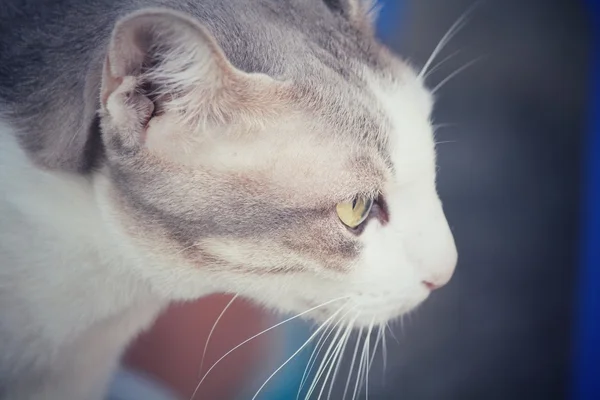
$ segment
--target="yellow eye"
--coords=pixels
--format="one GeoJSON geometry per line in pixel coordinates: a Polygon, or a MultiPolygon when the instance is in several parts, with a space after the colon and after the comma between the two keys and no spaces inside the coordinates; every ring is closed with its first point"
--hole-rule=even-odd
{"type": "Polygon", "coordinates": [[[366,220],[373,204],[373,200],[364,196],[358,196],[352,201],[337,204],[336,209],[338,216],[343,223],[350,228],[356,228],[366,220]]]}

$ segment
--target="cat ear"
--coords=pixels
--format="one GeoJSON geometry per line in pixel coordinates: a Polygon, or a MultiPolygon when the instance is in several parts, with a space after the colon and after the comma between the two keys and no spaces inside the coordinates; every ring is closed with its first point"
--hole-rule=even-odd
{"type": "Polygon", "coordinates": [[[248,74],[236,69],[227,59],[215,40],[198,22],[181,13],[160,9],[146,9],[132,14],[119,21],[114,28],[105,60],[101,88],[101,118],[104,130],[121,144],[131,148],[143,142],[148,124],[152,118],[165,114],[175,115],[180,123],[190,127],[202,125],[209,121],[217,123],[225,123],[237,117],[248,117],[269,109],[275,84],[274,79],[258,74],[248,74]]]}
{"type": "Polygon", "coordinates": [[[353,24],[361,29],[370,33],[374,33],[376,20],[381,7],[376,0],[323,0],[332,11],[336,11],[340,13],[350,20],[353,24]]]}

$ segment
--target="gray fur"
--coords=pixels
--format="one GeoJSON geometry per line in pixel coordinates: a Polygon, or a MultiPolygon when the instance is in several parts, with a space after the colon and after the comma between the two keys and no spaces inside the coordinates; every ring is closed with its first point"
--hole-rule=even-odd
{"type": "MultiPolygon", "coordinates": [[[[47,168],[83,172],[100,167],[105,151],[99,138],[98,119],[100,75],[112,29],[119,18],[139,9],[158,6],[180,11],[197,19],[210,31],[231,63],[244,72],[266,74],[278,80],[294,82],[293,100],[322,116],[329,128],[322,131],[357,135],[365,139],[384,132],[380,122],[386,119],[369,104],[369,92],[362,90],[365,84],[357,72],[356,65],[367,65],[374,69],[386,61],[373,37],[349,18],[345,1],[329,8],[322,0],[234,0],[176,1],[154,0],[81,2],[77,0],[45,1],[8,0],[0,11],[1,41],[0,98],[11,122],[21,129],[20,142],[38,164],[47,168]]],[[[154,197],[158,187],[162,189],[164,198],[177,205],[189,203],[195,197],[168,183],[172,176],[158,168],[119,168],[114,164],[111,169],[113,181],[127,199],[128,207],[141,225],[158,227],[182,249],[196,242],[208,233],[213,237],[232,235],[237,237],[290,236],[300,226],[313,226],[330,221],[330,206],[290,208],[266,197],[258,198],[227,177],[215,179],[204,204],[199,204],[194,214],[181,215],[147,202],[154,197]],[[244,219],[231,219],[240,210],[244,210],[244,219]],[[231,200],[221,203],[222,196],[226,196],[231,200]]],[[[316,241],[311,249],[333,255],[356,256],[356,242],[337,236],[332,242],[316,241]]],[[[384,153],[384,142],[375,139],[376,146],[384,153]]],[[[119,136],[109,139],[114,146],[121,140],[119,136]]],[[[128,159],[134,157],[133,152],[120,155],[128,159]]],[[[302,245],[295,243],[295,251],[302,251],[302,245]]]]}
{"type": "MultiPolygon", "coordinates": [[[[233,65],[246,72],[261,72],[277,78],[304,82],[308,91],[312,81],[319,80],[327,69],[343,81],[351,80],[356,86],[362,83],[350,66],[358,60],[373,67],[383,62],[379,50],[367,34],[349,20],[343,10],[330,9],[320,0],[215,0],[193,1],[176,0],[94,1],[68,0],[47,1],[41,0],[3,0],[0,6],[0,102],[2,110],[21,131],[20,141],[39,165],[49,168],[84,172],[95,166],[102,150],[99,146],[96,118],[101,67],[110,33],[117,19],[135,10],[147,7],[165,7],[184,12],[196,18],[210,30],[233,65]]],[[[364,124],[369,125],[365,117],[357,117],[364,124]]]]}

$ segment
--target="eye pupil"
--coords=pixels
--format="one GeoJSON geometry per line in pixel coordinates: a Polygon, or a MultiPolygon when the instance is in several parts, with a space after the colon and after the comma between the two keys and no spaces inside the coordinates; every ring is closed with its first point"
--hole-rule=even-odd
{"type": "Polygon", "coordinates": [[[340,203],[335,207],[339,218],[343,224],[352,229],[356,229],[357,228],[366,221],[369,215],[374,201],[370,198],[359,195],[354,198],[351,202],[346,202],[340,203]]]}

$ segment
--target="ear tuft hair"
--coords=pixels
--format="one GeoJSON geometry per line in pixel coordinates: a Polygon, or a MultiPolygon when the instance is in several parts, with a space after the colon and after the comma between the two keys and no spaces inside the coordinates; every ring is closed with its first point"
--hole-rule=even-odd
{"type": "MultiPolygon", "coordinates": [[[[248,74],[238,70],[230,63],[210,33],[196,21],[181,13],[162,9],[147,9],[130,14],[115,25],[107,54],[102,83],[101,102],[103,114],[115,122],[120,118],[120,124],[104,124],[117,131],[121,125],[131,131],[131,127],[144,127],[148,122],[146,99],[153,104],[151,117],[167,113],[177,117],[177,122],[194,132],[208,123],[224,124],[240,118],[258,120],[273,111],[274,93],[283,86],[267,76],[256,74],[248,74]],[[124,91],[119,89],[125,79],[130,87],[124,91]],[[119,109],[128,109],[128,113],[118,112],[119,109]],[[135,120],[126,123],[127,118],[135,120]]],[[[137,136],[143,136],[143,132],[139,132],[137,136]]]]}

